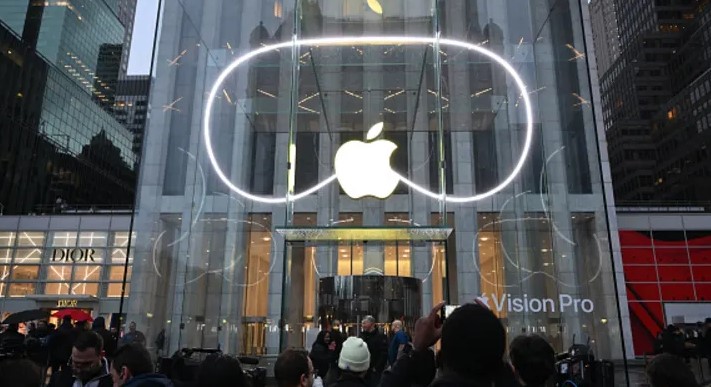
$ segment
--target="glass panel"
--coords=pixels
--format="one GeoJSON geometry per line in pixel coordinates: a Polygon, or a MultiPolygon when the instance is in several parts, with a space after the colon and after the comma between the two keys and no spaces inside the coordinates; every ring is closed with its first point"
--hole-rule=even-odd
{"type": "Polygon", "coordinates": [[[76,246],[77,238],[77,232],[55,232],[52,234],[52,238],[51,245],[54,247],[72,247],[76,246]]]}
{"type": "Polygon", "coordinates": [[[0,281],[6,281],[10,274],[10,266],[6,265],[0,265],[0,281]]]}
{"type": "Polygon", "coordinates": [[[101,277],[101,266],[95,265],[74,265],[74,269],[73,280],[74,283],[80,282],[93,281],[99,281],[101,277]]]}
{"type": "Polygon", "coordinates": [[[104,232],[81,232],[79,235],[79,241],[78,246],[83,247],[103,247],[107,245],[108,233],[104,232]]]}
{"type": "Polygon", "coordinates": [[[12,258],[13,250],[9,249],[0,249],[0,263],[10,263],[12,258]]]}
{"type": "Polygon", "coordinates": [[[35,263],[40,263],[42,256],[42,250],[35,248],[37,249],[17,249],[15,252],[15,258],[14,263],[18,264],[35,263]]]}
{"type": "Polygon", "coordinates": [[[17,235],[13,232],[0,232],[0,247],[10,247],[14,246],[15,240],[15,235],[17,235]]]}
{"type": "Polygon", "coordinates": [[[80,295],[85,295],[98,296],[99,288],[99,283],[78,283],[72,285],[71,290],[71,294],[80,295]]]}
{"type": "Polygon", "coordinates": [[[64,282],[69,283],[71,279],[72,269],[72,265],[52,265],[47,267],[47,281],[60,281],[64,282]]]}
{"type": "MultiPolygon", "coordinates": [[[[126,256],[126,249],[125,247],[123,248],[114,248],[110,251],[112,251],[111,256],[111,263],[116,264],[122,264],[125,262],[126,256]]],[[[131,248],[131,253],[129,259],[129,263],[133,262],[133,257],[135,253],[135,249],[131,248]]]]}
{"type": "Polygon", "coordinates": [[[41,232],[20,232],[18,235],[18,243],[17,241],[18,246],[33,247],[40,247],[44,246],[45,233],[41,232]]]}
{"type": "MultiPolygon", "coordinates": [[[[122,284],[120,283],[108,283],[107,297],[120,297],[121,295],[121,288],[122,284]]],[[[129,295],[130,287],[130,283],[126,283],[126,291],[125,295],[127,296],[129,295]]]]}
{"type": "Polygon", "coordinates": [[[9,287],[9,295],[12,297],[20,297],[35,294],[36,283],[26,283],[12,282],[9,287]]]}
{"type": "Polygon", "coordinates": [[[12,274],[12,280],[15,281],[15,280],[20,281],[37,280],[39,272],[39,266],[31,266],[19,265],[13,267],[12,274]]]}
{"type": "MultiPolygon", "coordinates": [[[[112,234],[113,236],[111,245],[114,246],[123,247],[127,246],[128,240],[128,232],[116,232],[112,234]]],[[[135,232],[131,235],[133,235],[132,240],[132,245],[135,245],[136,234],[135,232]]]]}
{"type": "Polygon", "coordinates": [[[70,291],[70,287],[69,283],[45,283],[45,289],[44,294],[51,295],[68,295],[70,291]]]}
{"type": "MultiPolygon", "coordinates": [[[[124,268],[123,266],[110,266],[109,281],[116,282],[123,282],[124,268]]],[[[132,272],[132,268],[133,267],[129,266],[127,272],[127,276],[125,280],[130,281],[132,272]]]]}
{"type": "Polygon", "coordinates": [[[271,244],[271,233],[268,231],[271,227],[270,221],[271,215],[257,214],[253,214],[251,217],[253,223],[250,228],[249,237],[249,246],[247,263],[245,269],[246,284],[250,284],[245,289],[244,293],[245,305],[245,311],[244,315],[247,317],[259,317],[266,318],[267,314],[267,300],[269,285],[269,277],[271,244]]]}

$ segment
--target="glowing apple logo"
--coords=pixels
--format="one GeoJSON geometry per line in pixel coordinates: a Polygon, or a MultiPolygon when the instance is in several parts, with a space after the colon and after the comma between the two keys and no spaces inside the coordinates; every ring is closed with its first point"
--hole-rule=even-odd
{"type": "Polygon", "coordinates": [[[366,196],[372,196],[383,199],[391,195],[399,182],[400,176],[390,167],[390,156],[397,147],[393,142],[384,139],[372,141],[382,133],[383,123],[379,122],[371,127],[367,133],[366,138],[368,142],[358,141],[350,141],[342,145],[335,154],[335,168],[336,176],[345,193],[351,198],[356,199],[366,196]]]}

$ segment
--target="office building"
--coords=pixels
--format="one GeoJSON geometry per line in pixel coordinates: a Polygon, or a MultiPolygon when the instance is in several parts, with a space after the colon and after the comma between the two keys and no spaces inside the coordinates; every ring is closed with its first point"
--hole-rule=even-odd
{"type": "Polygon", "coordinates": [[[114,118],[110,101],[115,98],[115,86],[119,62],[116,53],[123,37],[123,27],[106,1],[33,2],[13,0],[2,4],[3,49],[0,55],[4,69],[0,76],[4,86],[0,109],[5,112],[2,123],[0,178],[0,202],[4,214],[28,214],[54,212],[56,207],[80,209],[132,206],[135,189],[135,171],[136,157],[133,151],[133,134],[114,118]]]}
{"type": "Polygon", "coordinates": [[[603,75],[609,69],[614,61],[618,58],[620,51],[619,31],[617,24],[617,17],[615,0],[596,0],[589,2],[590,17],[592,28],[593,40],[597,62],[598,71],[603,75]]]}
{"type": "Polygon", "coordinates": [[[114,113],[117,120],[121,123],[125,125],[134,136],[133,147],[133,151],[140,160],[143,141],[143,135],[147,119],[149,94],[151,83],[151,77],[147,76],[128,76],[120,80],[117,87],[117,97],[114,106],[114,113]]]}
{"type": "MultiPolygon", "coordinates": [[[[706,1],[616,1],[615,6],[619,35],[620,55],[601,77],[603,115],[606,129],[616,198],[618,202],[671,201],[697,202],[708,200],[707,190],[700,186],[703,174],[708,174],[708,154],[705,150],[708,141],[703,133],[692,134],[697,123],[702,127],[705,116],[700,113],[707,100],[703,91],[694,91],[700,85],[704,87],[702,76],[711,63],[703,45],[709,33],[708,14],[710,4],[706,1]],[[690,99],[695,94],[693,103],[679,103],[690,99]]],[[[596,37],[600,39],[606,34],[599,32],[596,37]]],[[[605,42],[601,42],[595,46],[603,46],[605,42]]]]}
{"type": "Polygon", "coordinates": [[[459,305],[484,296],[511,333],[534,332],[546,335],[559,352],[590,337],[597,357],[619,360],[632,355],[627,308],[622,271],[608,171],[603,128],[597,125],[592,105],[598,103],[594,58],[587,5],[574,2],[501,2],[466,0],[428,1],[258,1],[188,1],[164,3],[139,186],[135,225],[137,236],[128,314],[150,338],[165,328],[167,354],[184,347],[219,347],[225,352],[256,355],[271,359],[288,346],[308,348],[319,328],[339,319],[347,332],[358,334],[360,318],[371,313],[381,324],[402,316],[407,326],[440,299],[459,305]],[[393,155],[379,156],[374,148],[351,156],[347,152],[365,146],[381,147],[393,155]]]}
{"type": "Polygon", "coordinates": [[[12,312],[40,308],[54,310],[65,307],[79,307],[108,318],[118,312],[124,280],[130,286],[132,254],[129,250],[129,235],[134,197],[138,145],[132,132],[116,118],[114,108],[119,77],[124,30],[114,1],[49,1],[7,0],[0,4],[0,113],[0,213],[0,276],[0,320],[12,312]]]}

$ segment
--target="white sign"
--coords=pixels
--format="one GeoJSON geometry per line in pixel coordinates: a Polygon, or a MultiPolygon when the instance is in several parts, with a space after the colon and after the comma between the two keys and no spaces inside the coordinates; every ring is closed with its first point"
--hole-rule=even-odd
{"type": "Polygon", "coordinates": [[[511,312],[530,312],[534,313],[543,312],[573,312],[592,313],[594,309],[594,304],[592,300],[588,299],[579,298],[566,294],[561,294],[556,298],[530,298],[525,294],[521,297],[516,297],[509,294],[505,293],[498,296],[495,294],[489,294],[490,298],[485,294],[477,298],[493,311],[500,312],[504,311],[511,312]]]}
{"type": "Polygon", "coordinates": [[[391,195],[399,181],[399,175],[390,167],[390,156],[397,147],[393,142],[383,139],[375,141],[371,141],[381,134],[383,127],[383,122],[374,125],[368,132],[366,138],[370,142],[350,141],[342,145],[338,150],[335,157],[335,172],[340,185],[349,197],[356,199],[366,196],[372,196],[383,199],[391,195]]]}

